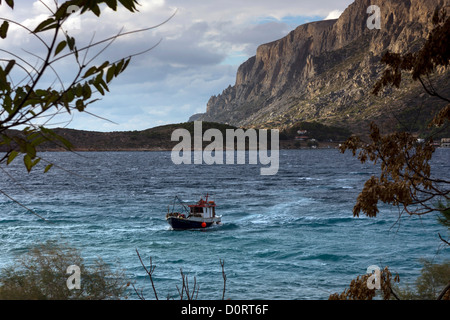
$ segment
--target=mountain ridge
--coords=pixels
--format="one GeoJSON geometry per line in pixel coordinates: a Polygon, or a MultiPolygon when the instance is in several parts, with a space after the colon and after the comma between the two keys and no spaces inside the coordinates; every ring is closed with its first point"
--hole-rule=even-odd
{"type": "MultiPolygon", "coordinates": [[[[185,129],[190,133],[191,137],[195,136],[194,122],[186,122],[182,123],[168,124],[142,130],[105,132],[81,130],[66,128],[55,128],[51,129],[54,134],[62,139],[47,139],[41,144],[36,147],[39,152],[46,151],[56,152],[65,151],[83,152],[94,151],[171,151],[180,141],[172,141],[172,134],[177,129],[185,129]]],[[[338,143],[346,140],[352,134],[347,130],[328,126],[320,125],[316,123],[299,123],[298,126],[279,133],[279,143],[280,149],[295,149],[307,147],[307,140],[314,139],[316,147],[320,143],[319,147],[329,148],[330,147],[336,147],[338,143]],[[308,129],[308,139],[297,139],[298,134],[297,132],[298,128],[308,129]]],[[[209,129],[218,129],[224,138],[223,144],[226,145],[226,130],[246,129],[218,123],[208,122],[202,122],[202,133],[209,129]]],[[[10,137],[24,138],[24,132],[12,129],[7,132],[10,137]]],[[[7,145],[0,145],[0,152],[4,152],[8,150],[7,145]]],[[[209,145],[211,141],[202,141],[203,147],[209,145]]],[[[48,138],[52,136],[44,135],[48,138]]],[[[191,145],[193,149],[196,145],[191,145]]]]}
{"type": "MultiPolygon", "coordinates": [[[[194,116],[198,120],[225,123],[236,126],[276,128],[284,129],[299,121],[317,121],[328,124],[348,127],[356,132],[372,121],[381,122],[387,130],[392,130],[396,124],[394,111],[404,112],[405,108],[415,108],[419,105],[431,105],[435,111],[442,105],[440,101],[426,95],[420,85],[406,76],[400,89],[387,88],[377,97],[371,94],[372,87],[385,68],[380,62],[383,53],[387,50],[400,53],[417,50],[425,40],[428,34],[433,28],[432,17],[436,8],[448,5],[449,1],[439,0],[390,0],[386,1],[364,0],[356,0],[342,14],[339,19],[318,21],[299,26],[283,38],[259,46],[255,55],[238,67],[235,84],[227,88],[221,93],[210,98],[204,114],[194,116]],[[381,29],[368,29],[367,21],[371,15],[366,12],[370,5],[377,5],[380,9],[381,29]]],[[[449,70],[440,70],[433,78],[437,86],[449,93],[449,70]]]]}

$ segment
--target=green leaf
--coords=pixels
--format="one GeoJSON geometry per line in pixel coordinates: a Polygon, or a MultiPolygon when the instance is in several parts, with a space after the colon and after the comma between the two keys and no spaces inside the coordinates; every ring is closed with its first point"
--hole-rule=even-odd
{"type": "Polygon", "coordinates": [[[89,9],[98,17],[99,17],[101,13],[99,6],[95,4],[96,5],[94,5],[89,9]]]}
{"type": "Polygon", "coordinates": [[[79,83],[78,83],[75,88],[75,94],[77,97],[81,97],[83,94],[83,88],[81,84],[79,83]]]}
{"type": "Polygon", "coordinates": [[[92,66],[94,67],[89,68],[87,72],[84,74],[83,78],[86,78],[96,73],[97,71],[98,73],[98,70],[96,66],[92,66]]]}
{"type": "Polygon", "coordinates": [[[53,164],[48,164],[45,168],[44,173],[47,173],[53,166],[53,164]]]}
{"type": "Polygon", "coordinates": [[[116,11],[117,9],[117,0],[105,0],[105,2],[108,6],[109,7],[113,10],[116,11]]]}
{"type": "Polygon", "coordinates": [[[138,3],[134,0],[119,0],[120,3],[127,9],[132,12],[139,11],[136,8],[135,4],[138,3]]]}
{"type": "Polygon", "coordinates": [[[63,41],[62,41],[57,45],[54,56],[56,56],[58,54],[66,47],[67,43],[64,39],[63,41]]]}
{"type": "Polygon", "coordinates": [[[131,60],[131,58],[130,58],[126,60],[125,64],[121,70],[121,72],[125,71],[125,69],[126,69],[128,65],[131,60]]]}
{"type": "Polygon", "coordinates": [[[103,79],[104,78],[100,78],[99,80],[99,84],[102,85],[105,90],[109,92],[109,88],[107,84],[103,79]]]}
{"type": "Polygon", "coordinates": [[[75,40],[74,38],[67,35],[66,38],[66,40],[70,50],[73,50],[75,45],[75,40]]]}
{"type": "Polygon", "coordinates": [[[8,145],[8,146],[10,145],[12,140],[11,139],[10,137],[4,134],[1,134],[0,137],[1,137],[0,141],[0,145],[8,145]]]}
{"type": "MultiPolygon", "coordinates": [[[[73,1],[67,1],[62,4],[57,10],[54,14],[54,16],[57,20],[61,20],[69,16],[73,13],[73,11],[68,9],[72,9],[78,7],[76,1],[71,0],[73,1]],[[75,4],[75,7],[71,8],[71,6],[74,6],[75,4]]],[[[79,3],[80,1],[78,0],[78,1],[79,3]]]]}
{"type": "Polygon", "coordinates": [[[11,151],[8,157],[7,161],[7,165],[8,165],[16,158],[19,153],[17,151],[13,150],[14,151],[11,151]]]}
{"type": "Polygon", "coordinates": [[[38,164],[41,160],[41,158],[36,158],[32,163],[32,167],[33,167],[38,164]]]}
{"type": "Polygon", "coordinates": [[[37,132],[33,134],[29,138],[29,140],[33,140],[31,141],[31,145],[35,147],[40,145],[41,144],[46,141],[45,137],[42,136],[41,133],[37,132]]]}
{"type": "Polygon", "coordinates": [[[15,64],[15,60],[9,60],[9,61],[4,71],[7,76],[15,64]]]}
{"type": "Polygon", "coordinates": [[[48,92],[47,90],[37,89],[35,92],[36,95],[40,97],[47,96],[48,92]]]}
{"type": "Polygon", "coordinates": [[[61,136],[57,135],[56,136],[56,137],[59,141],[63,143],[63,144],[67,150],[71,150],[72,148],[72,144],[66,139],[61,136]]]}
{"type": "Polygon", "coordinates": [[[96,89],[103,95],[105,95],[104,89],[102,87],[99,82],[95,82],[93,83],[96,89]]]}
{"type": "Polygon", "coordinates": [[[83,86],[83,98],[86,100],[90,98],[92,94],[92,92],[90,87],[88,83],[85,83],[83,86]]]}
{"type": "Polygon", "coordinates": [[[122,71],[123,66],[125,62],[125,60],[123,59],[116,65],[115,72],[115,76],[117,77],[122,71]]]}
{"type": "Polygon", "coordinates": [[[72,145],[68,140],[61,136],[57,134],[52,130],[41,126],[42,127],[39,127],[42,133],[46,134],[55,140],[57,140],[63,143],[64,146],[69,150],[73,149],[72,148],[72,145]]]}
{"type": "Polygon", "coordinates": [[[73,88],[70,88],[65,94],[65,99],[69,102],[73,101],[74,97],[74,93],[73,88]]]}
{"type": "Polygon", "coordinates": [[[10,9],[14,9],[14,1],[12,0],[5,0],[6,4],[10,7],[12,8],[10,9]]]}
{"type": "Polygon", "coordinates": [[[4,39],[7,37],[7,32],[9,27],[9,23],[6,21],[4,21],[0,27],[0,36],[3,40],[4,39]]]}
{"type": "Polygon", "coordinates": [[[34,33],[37,33],[43,31],[48,30],[52,28],[55,28],[57,24],[55,20],[56,19],[50,18],[45,20],[38,25],[34,31],[34,33]]]}
{"type": "Polygon", "coordinates": [[[115,73],[116,65],[112,64],[114,65],[111,65],[107,72],[106,78],[106,82],[109,83],[115,75],[115,73]]]}
{"type": "Polygon", "coordinates": [[[29,155],[31,159],[34,159],[36,156],[36,149],[32,144],[27,142],[26,147],[26,151],[27,155],[29,155]]]}
{"type": "Polygon", "coordinates": [[[32,161],[31,157],[27,154],[26,154],[23,159],[24,161],[25,166],[28,172],[30,172],[32,168],[33,164],[32,166],[32,161]]]}
{"type": "Polygon", "coordinates": [[[9,94],[4,96],[3,104],[2,106],[4,110],[6,110],[10,115],[12,112],[12,100],[9,94]]]}
{"type": "Polygon", "coordinates": [[[108,66],[110,64],[109,61],[105,61],[102,65],[98,67],[98,70],[102,70],[108,66]]]}
{"type": "Polygon", "coordinates": [[[6,75],[4,71],[0,65],[0,91],[9,91],[8,88],[8,83],[6,75]]]}
{"type": "Polygon", "coordinates": [[[85,107],[85,106],[82,99],[80,99],[76,101],[76,106],[77,110],[81,112],[84,111],[85,107]]]}

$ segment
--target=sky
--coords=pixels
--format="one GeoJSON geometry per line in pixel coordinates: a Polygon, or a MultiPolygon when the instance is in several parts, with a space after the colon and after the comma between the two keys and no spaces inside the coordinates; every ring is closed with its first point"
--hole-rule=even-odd
{"type": "MultiPolygon", "coordinates": [[[[45,120],[48,127],[61,127],[104,132],[142,130],[166,124],[186,122],[192,114],[205,112],[209,97],[219,94],[230,85],[234,85],[238,66],[254,55],[258,46],[281,38],[301,24],[326,19],[336,19],[354,0],[225,0],[139,0],[138,12],[132,13],[122,8],[115,12],[105,7],[99,19],[91,13],[76,15],[67,22],[66,29],[77,41],[78,46],[113,36],[121,31],[125,32],[159,25],[174,14],[170,20],[153,29],[119,38],[97,56],[103,46],[92,48],[85,57],[94,66],[107,60],[112,61],[155,47],[144,54],[133,57],[126,71],[110,84],[110,92],[88,107],[89,114],[79,113],[66,114],[45,120]]],[[[49,12],[43,2],[53,9],[55,0],[16,0],[14,11],[3,2],[0,6],[0,18],[12,19],[32,29],[48,17],[49,12]]],[[[0,39],[0,48],[18,55],[32,65],[40,65],[37,55],[42,57],[45,53],[43,45],[23,29],[11,24],[7,39],[0,39]]],[[[56,64],[55,69],[63,83],[69,83],[76,72],[74,57],[67,57],[56,64]]],[[[58,88],[59,81],[51,71],[38,84],[44,88],[51,86],[58,88]]],[[[0,59],[12,58],[4,51],[0,50],[0,59]]],[[[17,83],[25,75],[16,73],[17,83]]]]}

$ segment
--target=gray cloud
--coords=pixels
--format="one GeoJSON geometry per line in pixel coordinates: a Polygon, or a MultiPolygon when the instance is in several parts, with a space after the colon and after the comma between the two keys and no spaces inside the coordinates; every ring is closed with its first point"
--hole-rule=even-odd
{"type": "MultiPolygon", "coordinates": [[[[105,131],[140,130],[166,123],[186,121],[190,115],[206,110],[206,104],[210,96],[218,94],[229,85],[234,84],[237,66],[256,53],[257,46],[283,37],[299,23],[327,17],[330,13],[343,11],[353,0],[318,0],[314,1],[300,0],[256,1],[226,0],[141,0],[140,12],[132,14],[123,9],[116,12],[104,10],[100,19],[89,13],[81,17],[81,29],[70,31],[79,42],[79,46],[89,43],[94,33],[97,40],[116,34],[119,30],[128,31],[156,25],[163,21],[178,9],[174,18],[156,29],[118,39],[95,61],[114,60],[146,49],[163,40],[155,49],[143,55],[135,57],[126,71],[111,84],[111,93],[89,107],[89,111],[118,123],[114,124],[88,115],[76,114],[72,117],[57,118],[54,122],[71,120],[68,126],[74,128],[105,131]]],[[[31,26],[46,17],[46,9],[36,0],[16,0],[16,9],[12,11],[4,5],[0,5],[0,16],[17,20],[31,26]]],[[[30,41],[26,32],[11,29],[8,39],[0,41],[0,46],[25,56],[31,64],[36,64],[36,59],[21,50],[26,49],[36,54],[43,52],[43,46],[34,40],[30,41]]],[[[70,79],[73,61],[69,59],[57,67],[63,79],[70,79]]],[[[56,76],[50,74],[45,84],[52,83],[56,76]]],[[[88,57],[92,57],[101,47],[90,50],[88,57]]],[[[51,4],[54,0],[44,0],[51,4]]]]}

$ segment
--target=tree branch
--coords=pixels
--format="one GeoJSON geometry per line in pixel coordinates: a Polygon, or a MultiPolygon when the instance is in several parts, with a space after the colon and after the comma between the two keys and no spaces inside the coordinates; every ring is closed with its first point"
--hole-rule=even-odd
{"type": "Polygon", "coordinates": [[[442,241],[448,245],[449,247],[450,245],[450,243],[448,241],[444,240],[440,234],[439,232],[438,235],[441,240],[442,241]]]}
{"type": "Polygon", "coordinates": [[[225,273],[224,270],[224,262],[225,264],[224,260],[219,259],[221,265],[222,271],[222,275],[224,283],[223,288],[222,300],[226,299],[225,298],[226,282],[227,278],[225,273]]]}
{"type": "Polygon", "coordinates": [[[437,300],[441,300],[449,289],[450,289],[450,281],[447,285],[442,291],[437,298],[437,300]]]}
{"type": "Polygon", "coordinates": [[[143,262],[139,253],[137,249],[136,248],[136,252],[140,261],[141,264],[148,275],[152,285],[153,290],[156,300],[159,300],[158,297],[154,284],[153,280],[152,275],[155,269],[155,266],[152,265],[152,259],[150,256],[150,265],[148,270],[147,268],[143,262]]]}

